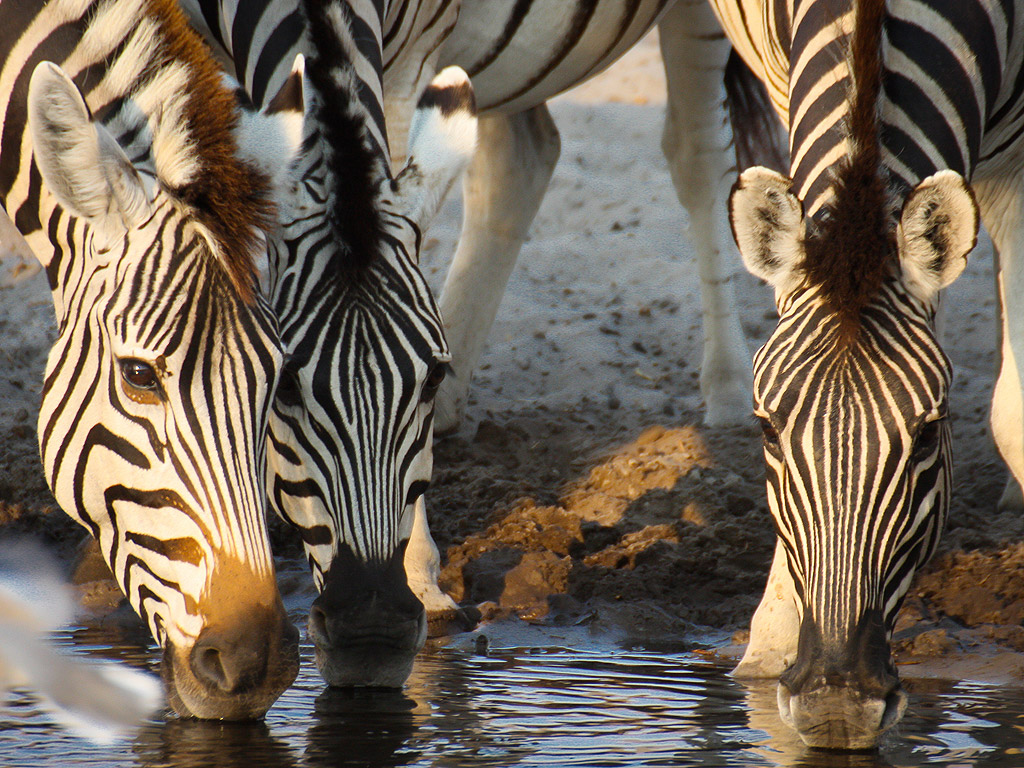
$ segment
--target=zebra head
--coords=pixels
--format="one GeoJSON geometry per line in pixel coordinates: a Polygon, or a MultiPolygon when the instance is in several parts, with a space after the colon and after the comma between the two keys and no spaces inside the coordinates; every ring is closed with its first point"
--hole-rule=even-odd
{"type": "MultiPolygon", "coordinates": [[[[275,318],[255,290],[251,255],[263,244],[254,226],[269,219],[263,174],[233,159],[230,118],[235,108],[212,63],[170,66],[152,37],[144,52],[155,76],[115,101],[102,122],[94,120],[77,86],[55,63],[38,64],[28,87],[27,118],[34,159],[44,188],[40,219],[49,225],[55,256],[47,263],[59,333],[48,359],[38,429],[41,454],[48,481],[59,504],[93,534],[125,595],[163,648],[162,671],[171,704],[179,715],[224,719],[261,717],[298,673],[297,631],[287,618],[277,587],[265,524],[264,467],[267,417],[282,361],[275,318]],[[189,133],[199,115],[193,97],[200,98],[205,134],[189,133]]],[[[115,40],[117,10],[107,6],[104,29],[115,40]]],[[[110,95],[95,87],[89,97],[100,101],[110,95]]]]}
{"type": "Polygon", "coordinates": [[[837,204],[823,223],[807,219],[788,179],[768,169],[753,168],[742,174],[730,201],[734,232],[748,270],[775,287],[780,323],[754,359],[754,410],[763,427],[769,504],[797,594],[796,658],[782,674],[778,691],[781,714],[809,745],[834,748],[872,747],[886,729],[900,719],[906,704],[889,646],[896,614],[916,570],[931,556],[943,527],[949,503],[951,461],[947,403],[952,369],[937,341],[933,325],[937,294],[961,273],[977,236],[978,216],[973,195],[960,175],[946,170],[924,180],[907,196],[897,222],[886,216],[859,218],[837,204]],[[876,268],[863,271],[844,249],[869,251],[876,268]]]}
{"type": "MultiPolygon", "coordinates": [[[[404,561],[416,504],[426,489],[431,476],[433,399],[448,367],[449,354],[438,309],[418,264],[422,234],[451,184],[469,160],[475,141],[475,109],[468,77],[459,69],[443,71],[424,94],[412,123],[408,164],[392,179],[383,137],[374,135],[372,120],[361,112],[357,87],[337,88],[350,74],[337,66],[342,57],[298,59],[290,79],[266,110],[289,111],[303,123],[303,152],[292,171],[293,185],[279,203],[280,231],[271,243],[270,290],[287,358],[270,417],[267,492],[275,511],[300,532],[319,594],[311,609],[308,626],[321,675],[332,685],[402,686],[426,634],[425,608],[409,588],[404,561]]],[[[259,144],[255,136],[242,144],[259,144]]]]}

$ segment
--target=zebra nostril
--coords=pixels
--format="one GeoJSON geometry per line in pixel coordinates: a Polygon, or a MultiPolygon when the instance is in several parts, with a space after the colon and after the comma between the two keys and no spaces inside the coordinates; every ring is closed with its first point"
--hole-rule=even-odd
{"type": "Polygon", "coordinates": [[[231,690],[233,685],[229,675],[222,662],[222,657],[219,649],[210,645],[197,645],[192,654],[192,664],[193,672],[200,681],[211,687],[227,692],[231,690]]]}
{"type": "Polygon", "coordinates": [[[330,645],[330,636],[326,614],[322,608],[314,604],[310,609],[309,624],[309,633],[312,640],[319,645],[330,645]]]}
{"type": "Polygon", "coordinates": [[[257,633],[248,634],[211,632],[202,634],[190,653],[190,666],[197,681],[211,690],[234,694],[257,687],[265,680],[267,673],[267,653],[266,640],[257,633]]]}

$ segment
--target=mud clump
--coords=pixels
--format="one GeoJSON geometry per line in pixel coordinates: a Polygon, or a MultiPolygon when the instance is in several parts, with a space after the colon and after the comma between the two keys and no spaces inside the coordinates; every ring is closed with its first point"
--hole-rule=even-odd
{"type": "Polygon", "coordinates": [[[631,622],[631,611],[665,613],[681,622],[736,628],[748,621],[763,588],[774,540],[767,511],[753,501],[761,487],[760,468],[740,451],[722,451],[725,445],[741,446],[757,457],[760,445],[753,427],[711,437],[694,425],[648,427],[633,437],[623,433],[610,440],[583,424],[557,435],[587,460],[560,464],[549,449],[530,452],[530,446],[550,445],[550,423],[522,414],[507,431],[492,421],[471,440],[449,442],[438,462],[446,466],[431,492],[430,505],[437,539],[466,522],[444,504],[455,500],[452,483],[458,479],[461,489],[485,487],[479,475],[495,470],[493,461],[508,463],[505,476],[522,478],[507,487],[520,494],[506,500],[494,496],[477,532],[448,544],[440,585],[458,601],[494,603],[500,611],[532,620],[576,621],[606,609],[631,622]],[[482,461],[481,446],[489,453],[500,445],[499,455],[482,461]],[[555,484],[544,483],[544,470],[556,472],[555,484]],[[523,461],[538,472],[515,472],[523,461]],[[464,452],[461,460],[453,449],[457,444],[464,452]]]}

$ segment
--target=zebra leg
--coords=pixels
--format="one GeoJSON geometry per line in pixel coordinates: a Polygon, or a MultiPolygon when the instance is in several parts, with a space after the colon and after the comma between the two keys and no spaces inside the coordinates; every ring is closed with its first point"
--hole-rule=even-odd
{"type": "Polygon", "coordinates": [[[679,200],[689,213],[701,287],[704,348],[700,384],[706,408],[705,423],[713,427],[745,422],[751,409],[752,374],[751,357],[738,317],[733,278],[743,269],[730,236],[727,218],[727,197],[736,171],[731,156],[732,137],[724,104],[723,75],[730,48],[708,3],[685,0],[674,5],[658,25],[668,88],[668,99],[662,146],[679,200]]]}
{"type": "Polygon", "coordinates": [[[424,497],[420,496],[415,503],[412,530],[405,554],[404,562],[407,580],[410,588],[423,605],[427,615],[428,635],[432,637],[447,634],[451,623],[463,614],[451,597],[439,588],[438,581],[440,574],[440,559],[438,550],[429,530],[424,497]]]}
{"type": "Polygon", "coordinates": [[[1000,310],[1000,367],[994,390],[990,415],[990,423],[996,446],[1010,470],[1010,477],[999,503],[999,509],[1024,509],[1024,500],[1021,496],[1021,486],[1024,482],[1024,393],[1021,386],[1024,381],[1024,194],[1021,190],[1022,179],[1016,177],[1013,184],[1004,184],[979,182],[975,184],[983,219],[993,241],[997,255],[997,287],[1000,310]]]}
{"type": "Polygon", "coordinates": [[[789,569],[787,556],[781,540],[777,539],[774,557],[764,594],[751,622],[750,639],[743,657],[732,674],[740,678],[776,678],[793,663],[797,655],[800,620],[797,595],[789,569]]]}
{"type": "Polygon", "coordinates": [[[457,249],[442,292],[439,304],[452,357],[453,374],[446,378],[437,395],[435,413],[435,434],[449,432],[457,427],[463,415],[470,381],[494,319],[506,285],[530,225],[538,210],[560,153],[559,135],[546,106],[542,105],[511,116],[494,114],[479,119],[477,149],[463,183],[464,219],[457,249]]]}

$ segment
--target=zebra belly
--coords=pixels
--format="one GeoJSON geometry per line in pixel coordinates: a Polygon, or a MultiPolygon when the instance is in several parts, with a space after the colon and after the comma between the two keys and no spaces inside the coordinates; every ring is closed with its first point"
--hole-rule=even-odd
{"type": "Polygon", "coordinates": [[[441,66],[458,65],[467,71],[472,79],[480,111],[495,110],[511,114],[534,107],[601,71],[632,47],[657,21],[661,13],[671,5],[672,0],[540,0],[528,3],[510,3],[505,0],[465,0],[457,22],[441,54],[441,66]]]}

